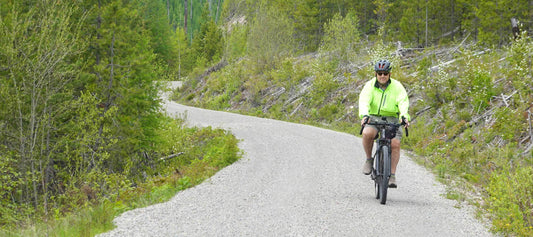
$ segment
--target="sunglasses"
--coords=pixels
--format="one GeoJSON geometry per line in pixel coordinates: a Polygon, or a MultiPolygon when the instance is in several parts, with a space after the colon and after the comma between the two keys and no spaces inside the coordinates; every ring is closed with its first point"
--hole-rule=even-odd
{"type": "Polygon", "coordinates": [[[386,72],[378,72],[376,73],[380,76],[385,75],[386,76],[390,73],[386,72]]]}

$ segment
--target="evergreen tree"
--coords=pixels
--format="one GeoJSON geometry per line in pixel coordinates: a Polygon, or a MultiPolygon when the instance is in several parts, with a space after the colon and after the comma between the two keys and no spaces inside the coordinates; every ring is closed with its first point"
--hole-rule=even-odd
{"type": "Polygon", "coordinates": [[[107,112],[114,107],[117,107],[118,119],[101,121],[98,134],[100,138],[96,140],[93,148],[96,154],[108,152],[114,154],[105,166],[111,170],[122,171],[123,167],[128,167],[127,162],[132,162],[121,158],[135,154],[139,155],[151,144],[154,130],[157,126],[158,102],[157,92],[154,81],[157,77],[158,70],[151,44],[151,34],[144,26],[144,21],[134,3],[112,1],[102,6],[94,12],[102,17],[102,22],[95,26],[96,33],[91,40],[96,43],[95,57],[99,59],[89,66],[94,79],[93,84],[89,87],[90,91],[98,96],[102,110],[100,116],[105,118],[107,112]],[[101,150],[102,144],[106,144],[114,139],[118,139],[117,146],[110,150],[101,150]],[[105,129],[111,129],[113,137],[103,136],[105,129]]]}
{"type": "Polygon", "coordinates": [[[195,37],[192,46],[197,59],[197,66],[204,67],[211,63],[219,61],[222,57],[222,54],[224,46],[224,39],[222,34],[222,30],[217,26],[213,19],[209,15],[208,6],[206,3],[205,7],[202,19],[203,19],[200,29],[199,33],[195,37]]]}
{"type": "Polygon", "coordinates": [[[480,41],[488,45],[501,45],[506,42],[508,42],[511,37],[511,18],[524,19],[531,20],[532,12],[528,10],[531,6],[530,1],[524,0],[518,0],[514,1],[508,0],[494,0],[492,1],[482,1],[477,3],[476,16],[479,20],[478,36],[480,41]]]}
{"type": "Polygon", "coordinates": [[[416,0],[412,1],[403,1],[399,7],[403,13],[399,21],[398,39],[404,42],[410,42],[418,46],[422,46],[426,43],[425,40],[425,21],[426,17],[425,10],[426,0],[416,0]]]}
{"type": "Polygon", "coordinates": [[[375,7],[372,1],[352,1],[354,2],[354,6],[353,7],[354,11],[357,15],[359,20],[360,20],[360,28],[362,33],[367,35],[369,34],[376,33],[376,29],[374,25],[374,19],[376,19],[376,16],[374,12],[375,7]]]}
{"type": "Polygon", "coordinates": [[[319,44],[320,37],[321,37],[320,33],[322,26],[318,22],[318,16],[319,14],[317,1],[305,0],[298,0],[293,3],[294,6],[289,9],[294,9],[294,12],[292,14],[294,18],[295,35],[300,46],[303,51],[312,51],[316,50],[319,44]]]}
{"type": "Polygon", "coordinates": [[[139,6],[134,6],[134,9],[142,9],[141,17],[143,16],[146,26],[150,33],[150,45],[154,52],[157,56],[157,62],[165,64],[171,67],[175,67],[175,61],[171,52],[171,36],[172,28],[169,22],[169,17],[166,8],[166,3],[159,1],[146,1],[146,4],[139,4],[139,6]]]}

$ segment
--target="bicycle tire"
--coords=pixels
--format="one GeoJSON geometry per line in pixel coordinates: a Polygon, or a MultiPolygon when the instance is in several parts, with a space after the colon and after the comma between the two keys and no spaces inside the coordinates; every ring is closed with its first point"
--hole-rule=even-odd
{"type": "Polygon", "coordinates": [[[377,178],[373,181],[375,181],[375,198],[378,199],[380,198],[380,182],[379,180],[381,179],[377,178]]]}
{"type": "Polygon", "coordinates": [[[382,161],[381,169],[382,169],[380,182],[379,187],[380,203],[382,204],[386,204],[388,187],[388,184],[390,176],[390,157],[389,148],[388,146],[384,146],[382,147],[381,148],[381,156],[382,158],[381,163],[382,161]]]}
{"type": "Polygon", "coordinates": [[[380,155],[379,151],[377,151],[374,156],[374,163],[373,174],[373,178],[375,185],[375,198],[378,199],[380,198],[380,186],[382,169],[380,164],[381,164],[382,157],[380,155]]]}

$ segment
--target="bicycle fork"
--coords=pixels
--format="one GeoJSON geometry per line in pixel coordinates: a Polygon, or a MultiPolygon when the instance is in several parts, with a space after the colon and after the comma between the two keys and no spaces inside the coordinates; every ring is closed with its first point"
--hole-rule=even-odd
{"type": "Polygon", "coordinates": [[[373,161],[374,159],[373,169],[371,175],[371,179],[375,181],[381,174],[380,169],[381,171],[381,161],[380,163],[381,158],[379,154],[380,154],[381,150],[381,146],[379,144],[376,149],[377,149],[375,153],[374,154],[373,161]]]}

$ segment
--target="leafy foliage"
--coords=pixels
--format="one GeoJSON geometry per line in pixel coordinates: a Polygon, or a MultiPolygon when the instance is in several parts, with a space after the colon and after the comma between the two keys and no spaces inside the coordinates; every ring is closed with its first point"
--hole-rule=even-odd
{"type": "Polygon", "coordinates": [[[528,236],[533,235],[533,228],[530,226],[533,221],[533,213],[523,210],[530,210],[533,203],[533,170],[530,165],[529,167],[517,167],[516,171],[511,172],[507,169],[503,169],[495,172],[488,187],[490,205],[489,210],[494,216],[493,222],[495,229],[503,231],[504,233],[522,236],[528,236]]]}
{"type": "Polygon", "coordinates": [[[226,37],[227,43],[224,50],[224,57],[229,61],[234,61],[239,58],[244,56],[246,52],[246,48],[248,32],[248,25],[245,25],[238,22],[230,22],[231,26],[231,30],[228,30],[226,37]]]}
{"type": "Polygon", "coordinates": [[[325,30],[324,36],[322,39],[322,43],[320,50],[324,52],[333,53],[332,58],[338,58],[342,61],[348,61],[348,57],[355,54],[357,51],[357,45],[360,39],[358,30],[359,24],[357,17],[354,13],[350,12],[343,19],[339,14],[335,14],[331,20],[325,24],[324,28],[325,30]]]}
{"type": "Polygon", "coordinates": [[[248,38],[247,51],[249,56],[256,61],[256,65],[259,70],[272,67],[276,61],[293,54],[296,48],[294,40],[292,36],[294,33],[294,26],[287,15],[278,15],[279,10],[273,6],[264,4],[259,7],[258,12],[253,21],[248,38]]]}

